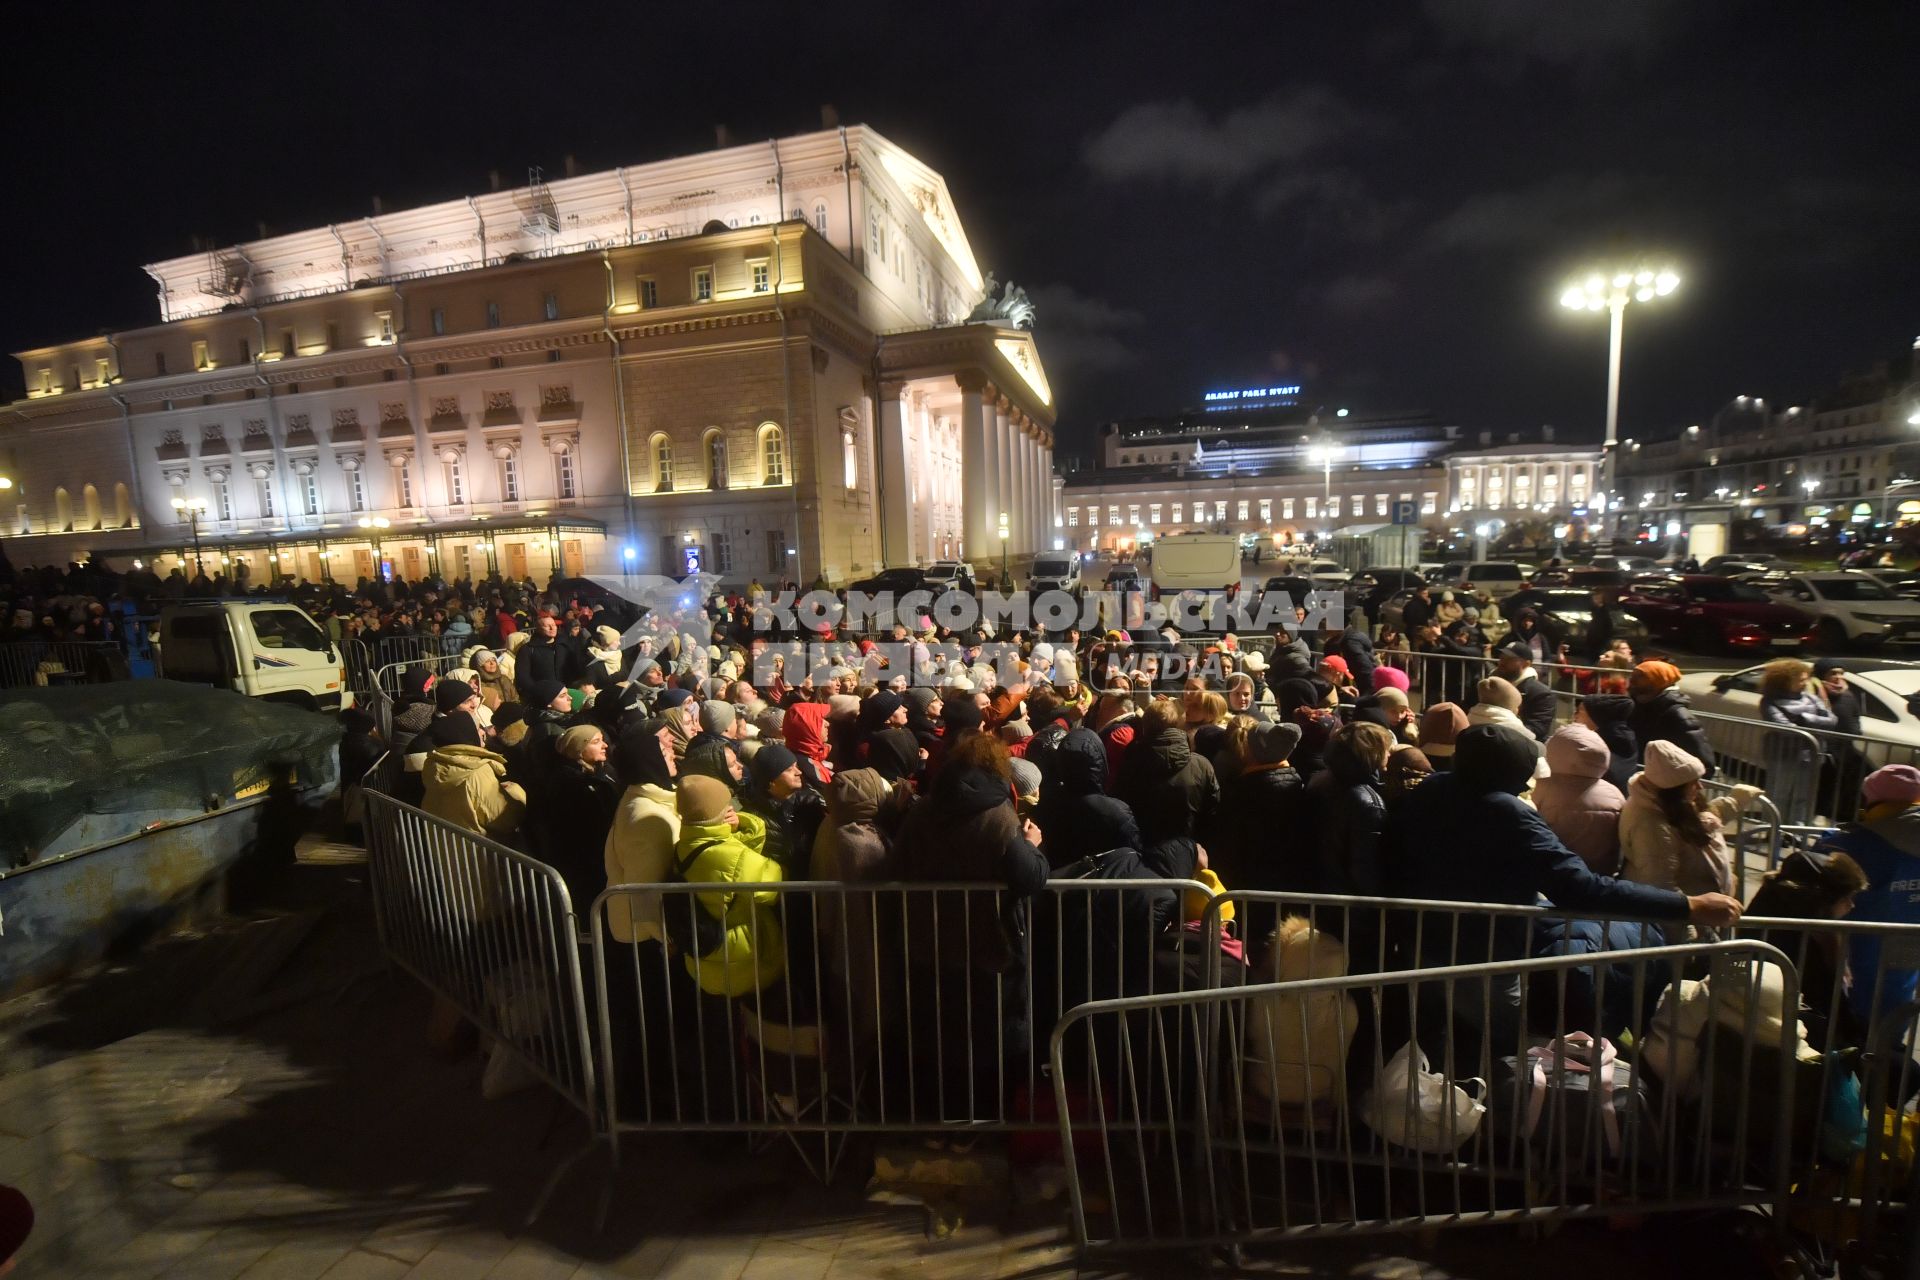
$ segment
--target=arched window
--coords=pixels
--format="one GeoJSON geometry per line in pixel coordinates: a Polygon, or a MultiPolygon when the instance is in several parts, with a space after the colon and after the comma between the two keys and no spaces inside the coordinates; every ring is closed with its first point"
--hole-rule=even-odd
{"type": "Polygon", "coordinates": [[[82,498],[84,518],[83,528],[95,530],[102,528],[101,503],[97,488],[89,482],[83,488],[82,498]]]}
{"type": "Polygon", "coordinates": [[[71,498],[66,487],[57,487],[54,492],[55,510],[55,527],[62,531],[71,532],[73,527],[73,511],[71,498]]]}
{"type": "Polygon", "coordinates": [[[132,508],[128,486],[123,482],[116,482],[115,490],[116,525],[121,528],[133,528],[132,508]]]}
{"type": "Polygon", "coordinates": [[[816,231],[825,236],[828,231],[828,206],[826,200],[822,199],[816,201],[813,207],[813,220],[816,231]]]}
{"type": "Polygon", "coordinates": [[[763,485],[780,485],[786,482],[783,433],[775,423],[764,423],[760,429],[760,448],[763,485]]]}
{"type": "Polygon", "coordinates": [[[858,450],[855,432],[849,427],[843,427],[842,434],[843,456],[843,471],[844,487],[850,491],[858,487],[858,450]]]}
{"type": "Polygon", "coordinates": [[[653,434],[650,444],[655,484],[655,492],[671,492],[673,488],[673,456],[671,439],[663,432],[653,434]]]}
{"type": "Polygon", "coordinates": [[[705,443],[707,455],[707,468],[708,488],[715,490],[728,488],[728,457],[725,436],[720,430],[714,430],[707,433],[705,443]]]}

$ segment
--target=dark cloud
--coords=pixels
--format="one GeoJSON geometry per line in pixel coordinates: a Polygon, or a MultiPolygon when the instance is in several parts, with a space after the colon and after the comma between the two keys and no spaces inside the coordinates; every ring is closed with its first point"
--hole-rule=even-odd
{"type": "Polygon", "coordinates": [[[1703,7],[1688,0],[1591,0],[1585,3],[1540,4],[1538,0],[1424,0],[1421,7],[1429,21],[1454,43],[1490,51],[1522,63],[1536,61],[1550,65],[1592,67],[1621,60],[1644,66],[1660,47],[1693,19],[1693,10],[1703,7]]]}
{"type": "Polygon", "coordinates": [[[1067,284],[1040,285],[1029,292],[1035,307],[1036,340],[1043,360],[1055,377],[1070,377],[1115,369],[1141,358],[1143,354],[1132,345],[1146,322],[1141,312],[1117,306],[1101,298],[1086,296],[1067,284]]]}
{"type": "Polygon", "coordinates": [[[1189,100],[1147,102],[1128,108],[1086,143],[1083,155],[1095,174],[1110,181],[1169,180],[1229,185],[1331,146],[1354,128],[1360,117],[1340,97],[1323,88],[1305,87],[1213,117],[1189,100]]]}

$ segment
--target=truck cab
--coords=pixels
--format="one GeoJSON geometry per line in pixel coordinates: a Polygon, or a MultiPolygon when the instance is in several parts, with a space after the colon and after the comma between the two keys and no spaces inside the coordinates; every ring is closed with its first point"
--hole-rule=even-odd
{"type": "Polygon", "coordinates": [[[160,617],[160,669],[164,678],[230,689],[245,695],[331,713],[352,705],[341,657],[323,629],[303,610],[289,602],[248,599],[183,603],[164,607],[160,617]]]}

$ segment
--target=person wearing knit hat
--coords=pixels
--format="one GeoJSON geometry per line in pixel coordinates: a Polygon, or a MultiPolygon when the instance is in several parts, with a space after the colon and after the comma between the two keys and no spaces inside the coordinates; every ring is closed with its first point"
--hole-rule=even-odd
{"type": "Polygon", "coordinates": [[[1396,809],[1413,789],[1432,776],[1435,771],[1433,764],[1417,746],[1403,744],[1395,747],[1389,757],[1380,791],[1389,811],[1396,809]]]}
{"type": "Polygon", "coordinates": [[[1394,666],[1382,665],[1376,667],[1372,674],[1372,689],[1376,692],[1391,686],[1403,693],[1410,691],[1411,683],[1409,673],[1394,666]]]}
{"type": "Polygon", "coordinates": [[[606,757],[604,732],[595,725],[576,725],[562,733],[556,743],[556,750],[563,759],[576,762],[586,759],[596,743],[599,748],[598,758],[594,763],[603,762],[606,757]]]}
{"type": "Polygon", "coordinates": [[[780,743],[770,742],[759,747],[750,762],[745,799],[746,812],[763,820],[766,831],[765,854],[785,868],[785,878],[806,879],[816,833],[827,812],[824,797],[807,787],[797,755],[780,743]]]}
{"type": "Polygon", "coordinates": [[[836,693],[829,696],[827,703],[828,709],[827,717],[830,723],[845,723],[857,721],[860,714],[860,700],[852,693],[836,693]]]}
{"type": "Polygon", "coordinates": [[[620,650],[621,633],[610,625],[601,625],[594,628],[593,634],[598,643],[599,648],[605,650],[620,650]]]}
{"type": "Polygon", "coordinates": [[[1418,725],[1418,739],[1421,749],[1437,771],[1445,771],[1451,768],[1458,736],[1469,727],[1469,719],[1466,712],[1455,703],[1441,702],[1427,707],[1422,713],[1418,725]]]}
{"type": "Polygon", "coordinates": [[[1731,862],[1722,829],[1760,789],[1736,784],[1731,795],[1708,800],[1700,784],[1706,773],[1706,764],[1669,741],[1653,741],[1644,750],[1642,772],[1631,781],[1619,824],[1622,877],[1636,882],[1677,889],[1685,893],[1729,892],[1732,885],[1731,862]]]}
{"type": "Polygon", "coordinates": [[[1680,669],[1667,662],[1649,659],[1635,667],[1629,679],[1628,695],[1634,704],[1627,723],[1635,735],[1642,760],[1648,747],[1655,741],[1668,741],[1704,765],[1706,779],[1715,775],[1715,754],[1705,732],[1691,712],[1689,698],[1675,686],[1681,677],[1680,669]]]}
{"type": "Polygon", "coordinates": [[[698,718],[703,737],[710,735],[718,739],[737,740],[740,736],[741,721],[733,704],[716,700],[709,700],[699,704],[698,718]]]}
{"type": "Polygon", "coordinates": [[[480,696],[465,682],[450,680],[442,680],[436,684],[433,696],[437,714],[443,715],[460,710],[471,711],[479,706],[480,696]]]}
{"type": "Polygon", "coordinates": [[[1288,764],[1293,752],[1302,741],[1302,728],[1297,724],[1289,721],[1258,725],[1247,733],[1247,751],[1250,762],[1255,765],[1275,766],[1288,764]]]}
{"type": "Polygon", "coordinates": [[[1496,676],[1489,676],[1479,681],[1476,687],[1476,706],[1488,706],[1500,708],[1512,713],[1517,713],[1521,707],[1522,699],[1520,692],[1509,680],[1496,676]]]}
{"type": "MultiPolygon", "coordinates": [[[[561,709],[560,700],[568,693],[563,683],[557,680],[548,679],[533,681],[525,687],[525,704],[532,711],[536,712],[551,709],[561,709]]],[[[570,711],[570,697],[566,706],[570,711]]]]}
{"type": "Polygon", "coordinates": [[[906,724],[906,704],[900,696],[887,689],[881,689],[869,696],[859,707],[858,720],[863,732],[871,734],[896,724],[902,725],[906,724]]]}
{"type": "MultiPolygon", "coordinates": [[[[1863,806],[1857,818],[1822,839],[1820,848],[1851,856],[1865,874],[1869,884],[1854,897],[1850,919],[1904,925],[1920,924],[1920,849],[1920,769],[1908,764],[1887,764],[1868,776],[1860,789],[1863,806]]],[[[1848,962],[1853,978],[1848,995],[1851,1010],[1862,1026],[1893,1014],[1920,996],[1920,973],[1910,963],[1883,953],[1884,934],[1863,932],[1848,934],[1848,962]]]]}
{"type": "Polygon", "coordinates": [[[1042,772],[1038,766],[1022,758],[1015,758],[1010,761],[1012,773],[1012,784],[1017,804],[1017,810],[1021,817],[1031,817],[1038,802],[1043,780],[1042,772]]]}
{"type": "Polygon", "coordinates": [[[457,745],[485,747],[484,735],[478,723],[468,710],[460,709],[437,717],[423,737],[430,749],[457,745]]]}
{"type": "MultiPolygon", "coordinates": [[[[675,799],[682,827],[675,851],[682,878],[692,884],[769,883],[785,879],[781,865],[765,855],[766,831],[764,821],[754,813],[737,811],[728,788],[714,779],[698,776],[681,778],[675,799]]],[[[698,954],[685,954],[682,961],[704,993],[735,999],[772,986],[784,973],[786,945],[777,894],[696,893],[697,906],[719,922],[723,929],[719,944],[698,954]]],[[[698,942],[697,930],[694,938],[680,939],[683,944],[698,942]]]]}
{"type": "MultiPolygon", "coordinates": [[[[1489,676],[1479,681],[1475,689],[1476,700],[1467,717],[1470,726],[1490,725],[1514,729],[1533,739],[1532,731],[1517,713],[1523,701],[1522,694],[1512,683],[1498,676],[1489,676]]],[[[1545,762],[1542,745],[1535,738],[1536,776],[1542,778],[1549,776],[1550,770],[1545,762]]]]}

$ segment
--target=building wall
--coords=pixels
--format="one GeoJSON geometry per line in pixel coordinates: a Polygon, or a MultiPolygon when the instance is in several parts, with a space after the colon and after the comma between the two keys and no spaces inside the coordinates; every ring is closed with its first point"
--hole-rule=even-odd
{"type": "Polygon", "coordinates": [[[1070,479],[1060,491],[1061,534],[1072,549],[1109,548],[1133,541],[1139,529],[1159,537],[1174,532],[1216,530],[1248,534],[1294,535],[1289,540],[1303,541],[1348,525],[1386,523],[1392,502],[1405,497],[1417,502],[1423,525],[1439,527],[1445,472],[1435,468],[1335,474],[1329,487],[1339,514],[1329,514],[1323,477],[1304,475],[1195,481],[1163,479],[1129,483],[1083,484],[1070,479]],[[1181,519],[1174,519],[1174,505],[1180,506],[1181,519]]]}

